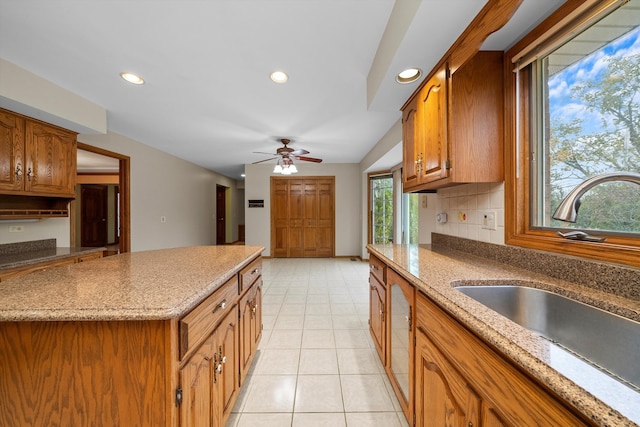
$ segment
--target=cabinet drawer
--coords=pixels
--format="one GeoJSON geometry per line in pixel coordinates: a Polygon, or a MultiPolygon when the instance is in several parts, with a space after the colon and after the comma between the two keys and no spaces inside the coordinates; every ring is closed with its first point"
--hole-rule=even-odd
{"type": "Polygon", "coordinates": [[[261,274],[262,270],[262,262],[261,258],[258,258],[241,270],[240,274],[239,293],[241,294],[248,289],[261,274]]]}
{"type": "Polygon", "coordinates": [[[386,284],[386,265],[378,258],[373,255],[370,255],[369,263],[370,273],[374,275],[382,284],[386,284]]]}
{"type": "Polygon", "coordinates": [[[180,341],[179,345],[180,351],[180,359],[183,359],[186,354],[212,332],[218,322],[231,310],[234,308],[238,298],[238,280],[235,275],[221,287],[208,297],[179,321],[179,327],[180,341]]]}

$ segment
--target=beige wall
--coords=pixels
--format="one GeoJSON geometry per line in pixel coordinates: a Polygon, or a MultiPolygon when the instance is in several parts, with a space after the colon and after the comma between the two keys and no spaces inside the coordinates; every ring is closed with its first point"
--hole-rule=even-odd
{"type": "MultiPolygon", "coordinates": [[[[79,135],[78,140],[87,144],[131,157],[130,195],[131,203],[131,233],[132,251],[137,251],[171,247],[216,244],[215,214],[216,184],[230,188],[229,199],[234,200],[241,195],[236,189],[236,181],[193,164],[113,132],[103,135],[79,135]],[[160,216],[166,217],[166,222],[161,223],[160,216]]],[[[233,233],[227,236],[227,241],[234,241],[237,237],[237,224],[243,222],[243,212],[236,212],[234,208],[238,204],[228,203],[231,208],[229,222],[233,233]]]]}
{"type": "MultiPolygon", "coordinates": [[[[360,169],[358,164],[310,164],[301,162],[296,164],[300,172],[295,177],[310,176],[335,176],[335,256],[358,256],[361,252],[361,230],[360,225],[361,219],[360,202],[362,198],[361,190],[360,169]]],[[[263,245],[266,249],[262,255],[270,256],[270,176],[272,176],[273,164],[247,164],[245,168],[245,201],[244,205],[246,225],[246,244],[251,245],[263,245]],[[265,201],[264,208],[248,208],[248,199],[261,199],[265,201]]]]}

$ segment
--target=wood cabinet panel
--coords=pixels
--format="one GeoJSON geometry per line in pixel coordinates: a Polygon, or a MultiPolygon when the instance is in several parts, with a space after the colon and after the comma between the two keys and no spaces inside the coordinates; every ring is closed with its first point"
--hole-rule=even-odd
{"type": "Polygon", "coordinates": [[[215,326],[224,316],[235,308],[238,297],[238,277],[234,276],[181,319],[179,322],[180,344],[180,359],[184,358],[194,346],[201,342],[203,338],[210,334],[215,326]]]}
{"type": "Polygon", "coordinates": [[[98,251],[89,254],[77,256],[73,256],[52,260],[15,268],[0,270],[0,281],[1,281],[31,273],[38,271],[42,271],[71,264],[90,261],[96,259],[102,258],[104,252],[98,251]]]}
{"type": "Polygon", "coordinates": [[[262,270],[262,259],[258,258],[245,267],[240,271],[239,278],[239,293],[242,294],[254,283],[257,278],[261,276],[262,270]]]}
{"type": "Polygon", "coordinates": [[[22,190],[23,185],[25,161],[24,144],[24,119],[19,116],[6,112],[0,109],[0,190],[5,190],[10,192],[22,190]]]}
{"type": "MultiPolygon", "coordinates": [[[[513,367],[504,359],[425,297],[419,294],[416,301],[419,363],[418,371],[422,373],[416,384],[416,393],[420,396],[416,401],[416,413],[427,423],[418,425],[433,425],[430,421],[432,416],[446,410],[432,403],[433,397],[426,398],[424,393],[430,393],[435,383],[439,396],[435,399],[447,408],[452,396],[458,396],[455,400],[459,406],[466,401],[461,392],[455,392],[456,387],[461,390],[462,385],[479,396],[482,402],[480,415],[475,420],[482,419],[489,425],[499,426],[503,425],[518,426],[529,425],[562,426],[573,426],[592,425],[576,414],[522,373],[513,367]],[[430,370],[439,376],[426,375],[425,369],[430,370]]],[[[462,411],[466,417],[469,412],[468,408],[462,411]]]]}
{"type": "Polygon", "coordinates": [[[51,126],[42,123],[27,121],[26,126],[25,138],[28,155],[27,168],[27,178],[25,182],[25,191],[41,194],[50,194],[61,196],[75,197],[76,157],[76,134],[51,126]]]}
{"type": "Polygon", "coordinates": [[[0,108],[0,191],[4,194],[10,194],[36,196],[73,198],[75,194],[77,134],[73,132],[4,110],[0,108]]]}
{"type": "Polygon", "coordinates": [[[169,325],[166,321],[128,322],[71,322],[56,322],[0,322],[0,364],[3,374],[0,383],[0,425],[8,427],[29,426],[87,426],[144,425],[171,425],[168,416],[173,404],[167,398],[172,376],[170,363],[162,349],[170,345],[169,325]]]}
{"type": "Polygon", "coordinates": [[[370,330],[375,346],[383,365],[386,365],[386,346],[387,342],[386,325],[386,314],[387,310],[386,299],[386,286],[377,279],[374,275],[370,275],[369,279],[370,289],[370,301],[369,322],[370,330]]]}
{"type": "Polygon", "coordinates": [[[421,86],[403,108],[403,191],[428,191],[453,185],[474,182],[501,182],[504,177],[502,153],[503,147],[503,56],[502,52],[480,51],[459,68],[450,70],[446,58],[421,86]]]}
{"type": "Polygon", "coordinates": [[[240,334],[242,341],[240,352],[240,371],[241,372],[240,381],[241,385],[244,380],[250,367],[257,350],[262,334],[262,278],[258,279],[244,296],[241,298],[239,306],[240,312],[240,334]]]}

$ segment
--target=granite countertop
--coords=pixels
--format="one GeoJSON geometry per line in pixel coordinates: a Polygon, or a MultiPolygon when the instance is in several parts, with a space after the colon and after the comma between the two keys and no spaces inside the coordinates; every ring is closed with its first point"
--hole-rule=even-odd
{"type": "Polygon", "coordinates": [[[475,333],[491,344],[516,364],[588,417],[603,426],[636,426],[640,424],[640,392],[620,384],[584,362],[584,367],[574,358],[563,358],[554,353],[552,344],[458,291],[453,287],[465,284],[517,284],[549,290],[621,315],[640,322],[640,301],[619,296],[499,262],[448,248],[433,248],[427,245],[368,245],[369,251],[382,259],[426,295],[475,333]]]}
{"type": "Polygon", "coordinates": [[[101,252],[105,250],[105,247],[55,247],[25,252],[9,254],[0,254],[0,270],[7,270],[37,264],[43,262],[53,261],[61,259],[79,256],[96,252],[101,252]]]}
{"type": "Polygon", "coordinates": [[[196,305],[229,279],[237,271],[261,254],[264,248],[260,246],[233,245],[229,246],[200,246],[127,253],[101,258],[88,263],[73,264],[9,279],[0,283],[0,321],[119,320],[163,320],[180,316],[196,305]]]}
{"type": "Polygon", "coordinates": [[[44,239],[40,240],[5,244],[0,244],[0,271],[23,267],[44,262],[49,262],[61,259],[79,256],[96,252],[100,252],[106,249],[105,247],[57,247],[56,239],[44,239]]]}

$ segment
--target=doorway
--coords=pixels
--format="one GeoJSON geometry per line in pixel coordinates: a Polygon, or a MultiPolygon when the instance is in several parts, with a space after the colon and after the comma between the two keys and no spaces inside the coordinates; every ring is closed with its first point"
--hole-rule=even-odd
{"type": "Polygon", "coordinates": [[[273,258],[316,257],[335,257],[335,176],[326,177],[305,177],[301,178],[279,177],[271,177],[271,249],[273,258]]]}
{"type": "MultiPolygon", "coordinates": [[[[131,251],[130,208],[130,157],[120,154],[78,142],[77,149],[112,161],[116,160],[117,170],[113,170],[106,173],[93,165],[84,165],[79,162],[77,171],[79,183],[95,185],[104,185],[107,178],[109,184],[115,184],[108,176],[116,174],[117,185],[113,186],[113,203],[117,212],[114,224],[114,232],[118,241],[116,249],[107,253],[122,253],[131,251]]],[[[90,229],[90,224],[83,224],[82,208],[78,202],[72,201],[70,205],[70,241],[72,246],[82,245],[82,228],[90,229]]],[[[77,185],[76,190],[78,198],[82,198],[82,185],[77,185]]]]}
{"type": "Polygon", "coordinates": [[[81,204],[80,211],[80,241],[82,247],[94,247],[107,246],[109,242],[107,238],[108,216],[109,218],[108,203],[108,199],[109,188],[105,185],[81,185],[80,191],[81,195],[80,204],[81,204]]]}
{"type": "Polygon", "coordinates": [[[217,185],[216,188],[216,245],[222,245],[226,244],[226,193],[227,187],[217,185]]]}

